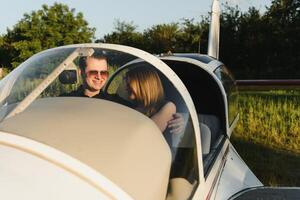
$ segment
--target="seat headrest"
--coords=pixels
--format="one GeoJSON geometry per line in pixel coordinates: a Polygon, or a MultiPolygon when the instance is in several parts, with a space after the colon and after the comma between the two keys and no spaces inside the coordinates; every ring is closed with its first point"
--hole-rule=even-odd
{"type": "Polygon", "coordinates": [[[210,150],[211,142],[211,132],[208,126],[202,123],[200,123],[201,137],[202,150],[202,154],[205,155],[209,154],[210,150]]]}
{"type": "Polygon", "coordinates": [[[71,70],[64,70],[59,76],[59,81],[63,84],[73,84],[77,83],[78,80],[77,75],[77,70],[73,69],[71,70]]]}

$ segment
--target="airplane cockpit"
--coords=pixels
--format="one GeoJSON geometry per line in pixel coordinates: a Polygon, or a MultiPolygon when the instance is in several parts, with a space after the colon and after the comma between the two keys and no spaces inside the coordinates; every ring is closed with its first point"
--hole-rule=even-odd
{"type": "MultiPolygon", "coordinates": [[[[236,101],[237,93],[233,77],[223,64],[207,56],[178,54],[162,56],[154,56],[138,49],[119,45],[101,44],[84,44],[56,48],[42,52],[27,60],[0,82],[0,130],[9,133],[36,141],[68,155],[102,175],[97,178],[111,181],[113,186],[123,191],[120,195],[127,195],[135,199],[192,199],[195,194],[199,192],[199,186],[207,184],[216,174],[216,163],[220,162],[220,152],[226,153],[225,143],[233,130],[238,118],[236,101]],[[71,96],[72,92],[91,87],[86,80],[88,73],[80,67],[80,58],[98,55],[106,58],[108,63],[108,72],[93,70],[91,84],[98,84],[99,95],[96,99],[82,96],[71,96]],[[169,117],[176,115],[177,122],[176,129],[168,126],[169,120],[157,117],[162,113],[167,113],[169,117]],[[163,110],[167,105],[171,105],[170,111],[163,110]],[[134,76],[138,81],[134,83],[134,76]]],[[[83,179],[107,192],[107,186],[94,182],[97,177],[93,177],[65,162],[64,169],[76,175],[80,174],[83,179]]],[[[47,178],[36,181],[46,182],[47,178]]],[[[55,163],[63,162],[56,159],[55,163]]]]}
{"type": "MultiPolygon", "coordinates": [[[[192,98],[197,113],[201,131],[205,133],[207,128],[210,132],[211,137],[211,147],[203,154],[205,175],[207,173],[214,157],[215,153],[222,142],[224,142],[224,137],[226,137],[228,131],[230,137],[231,131],[227,129],[227,123],[233,126],[238,118],[238,109],[237,105],[238,91],[233,76],[223,64],[217,63],[209,56],[197,54],[174,54],[174,55],[161,56],[161,60],[170,66],[184,83],[192,98]],[[226,92],[225,95],[222,90],[223,86],[226,92]],[[229,111],[227,122],[227,112],[226,107],[229,111]],[[228,98],[227,105],[224,104],[228,98]]],[[[202,142],[202,149],[205,149],[205,144],[208,144],[207,139],[203,136],[202,140],[207,140],[202,142]]]]}

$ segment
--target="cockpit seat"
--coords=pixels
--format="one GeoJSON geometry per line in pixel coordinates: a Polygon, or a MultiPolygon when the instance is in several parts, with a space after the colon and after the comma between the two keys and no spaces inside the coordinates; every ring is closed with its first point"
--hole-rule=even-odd
{"type": "Polygon", "coordinates": [[[64,70],[59,76],[59,81],[63,84],[74,84],[78,82],[77,71],[78,70],[73,69],[71,70],[64,70]]]}
{"type": "Polygon", "coordinates": [[[204,163],[204,171],[207,171],[208,168],[220,143],[223,141],[224,135],[225,134],[222,134],[221,124],[219,119],[217,116],[209,114],[198,114],[198,117],[201,130],[202,150],[203,157],[204,163]],[[211,135],[210,140],[211,141],[208,141],[209,135],[210,134],[211,135]]]}
{"type": "Polygon", "coordinates": [[[200,123],[201,138],[202,152],[203,156],[204,156],[208,155],[210,151],[211,141],[211,133],[210,128],[206,125],[202,123],[200,123]]]}
{"type": "Polygon", "coordinates": [[[221,126],[220,121],[217,116],[210,114],[198,114],[199,123],[205,124],[210,130],[211,132],[211,144],[214,145],[218,139],[221,134],[220,135],[221,130],[221,126]]]}
{"type": "Polygon", "coordinates": [[[190,195],[192,192],[194,187],[197,183],[197,181],[196,181],[192,184],[184,178],[172,178],[169,183],[169,191],[166,200],[180,200],[189,199],[190,195]]]}

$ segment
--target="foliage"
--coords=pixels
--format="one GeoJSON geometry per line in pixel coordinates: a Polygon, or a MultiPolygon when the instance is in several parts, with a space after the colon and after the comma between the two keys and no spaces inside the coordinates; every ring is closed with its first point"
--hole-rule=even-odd
{"type": "Polygon", "coordinates": [[[248,141],[256,142],[274,148],[292,151],[296,153],[300,153],[300,91],[272,91],[268,92],[244,92],[239,96],[240,120],[236,129],[236,133],[239,137],[243,137],[248,141]]]}
{"type": "Polygon", "coordinates": [[[262,182],[267,185],[278,186],[291,186],[300,185],[300,173],[298,169],[300,162],[300,90],[272,90],[270,91],[250,91],[242,92],[239,99],[240,119],[238,124],[231,138],[234,145],[237,149],[239,153],[262,182]]]}
{"type": "Polygon", "coordinates": [[[221,18],[221,32],[220,59],[227,64],[239,79],[258,79],[299,78],[300,70],[298,66],[300,53],[299,49],[300,43],[299,33],[300,25],[300,14],[299,16],[300,5],[299,1],[289,0],[273,0],[271,6],[266,9],[266,13],[262,14],[256,9],[252,7],[245,13],[241,13],[238,8],[233,8],[227,7],[224,11],[221,18]]]}
{"type": "Polygon", "coordinates": [[[258,178],[265,186],[290,186],[294,187],[296,186],[300,186],[300,173],[299,169],[300,163],[300,155],[286,151],[276,149],[264,146],[259,143],[253,143],[243,138],[232,137],[231,141],[243,159],[258,178]]]}
{"type": "Polygon", "coordinates": [[[282,72],[286,77],[291,75],[288,73],[294,74],[299,77],[300,73],[299,64],[300,50],[299,52],[300,40],[299,34],[300,28],[300,0],[273,0],[272,4],[265,15],[266,20],[269,25],[269,30],[272,34],[271,35],[269,31],[269,38],[265,37],[269,40],[269,44],[272,44],[272,48],[270,51],[270,56],[274,57],[270,61],[270,66],[273,66],[272,73],[276,76],[280,76],[282,72]],[[281,70],[280,67],[284,66],[285,70],[281,70]]]}
{"type": "Polygon", "coordinates": [[[103,40],[102,39],[95,42],[104,42],[117,44],[121,44],[131,46],[142,49],[144,45],[143,44],[143,35],[140,33],[136,31],[137,27],[137,26],[132,23],[134,22],[128,23],[118,20],[115,22],[114,28],[115,26],[115,31],[114,31],[110,34],[105,35],[103,40]]]}
{"type": "Polygon", "coordinates": [[[202,24],[198,22],[194,22],[194,19],[183,19],[182,23],[180,24],[180,28],[179,32],[177,32],[176,40],[174,43],[175,50],[173,48],[173,52],[199,52],[201,36],[204,29],[203,30],[202,24]]]}
{"type": "Polygon", "coordinates": [[[255,91],[246,91],[242,92],[239,99],[240,119],[238,124],[231,138],[233,144],[247,164],[265,185],[278,186],[299,186],[300,174],[298,168],[300,161],[300,90],[294,90],[291,89],[287,90],[255,91]]]}
{"type": "MultiPolygon", "coordinates": [[[[299,64],[300,52],[300,39],[299,35],[300,29],[300,1],[290,0],[273,0],[270,7],[266,7],[266,12],[262,13],[254,7],[250,7],[248,11],[242,13],[238,7],[231,7],[226,4],[223,5],[223,9],[220,20],[221,24],[220,41],[220,58],[235,75],[239,79],[258,79],[299,78],[300,72],[299,64]]],[[[122,44],[137,47],[152,53],[181,52],[199,52],[199,47],[202,53],[207,53],[208,34],[210,19],[205,17],[199,22],[194,22],[194,20],[185,19],[180,23],[161,24],[155,25],[141,33],[136,31],[136,26],[130,23],[123,22],[115,27],[116,31],[111,34],[107,34],[102,41],[106,42],[122,44]]]]}
{"type": "Polygon", "coordinates": [[[82,13],[75,13],[75,9],[69,9],[67,5],[56,3],[52,6],[43,5],[41,10],[33,11],[29,14],[24,14],[23,18],[14,26],[12,30],[8,29],[7,34],[2,37],[0,45],[1,56],[0,65],[1,65],[13,68],[34,54],[42,50],[50,48],[69,44],[91,42],[91,40],[94,36],[95,28],[88,28],[88,23],[84,19],[82,13]]]}
{"type": "MultiPolygon", "coordinates": [[[[300,74],[299,61],[300,63],[300,39],[299,35],[300,29],[300,0],[272,0],[271,4],[263,14],[252,6],[247,12],[243,12],[237,7],[231,7],[224,3],[221,16],[220,51],[220,58],[234,74],[237,79],[278,79],[282,78],[289,79],[298,79],[300,74]]],[[[70,9],[65,5],[57,3],[50,7],[44,5],[41,10],[34,11],[30,14],[25,14],[23,18],[16,24],[12,30],[8,30],[6,35],[0,36],[0,67],[6,67],[11,69],[35,53],[48,48],[74,43],[79,43],[90,42],[93,38],[95,29],[88,27],[88,23],[83,18],[82,13],[75,14],[74,9],[70,9]]],[[[170,52],[198,52],[207,53],[208,34],[210,19],[207,15],[199,21],[195,21],[192,19],[183,19],[179,22],[155,25],[141,32],[137,31],[137,26],[132,22],[126,22],[118,20],[115,23],[115,29],[112,33],[106,34],[103,38],[99,38],[96,42],[101,42],[122,44],[139,48],[155,54],[170,52]]]]}
{"type": "Polygon", "coordinates": [[[147,48],[151,49],[153,53],[169,52],[169,51],[173,52],[175,49],[175,44],[177,40],[177,36],[179,33],[179,28],[178,24],[174,23],[170,23],[172,24],[164,24],[156,25],[145,31],[144,34],[145,39],[148,43],[147,48]]]}
{"type": "Polygon", "coordinates": [[[182,23],[177,23],[163,24],[155,25],[150,28],[146,29],[143,33],[137,32],[137,26],[132,23],[133,22],[128,23],[123,21],[116,21],[115,26],[115,30],[110,34],[105,35],[103,39],[96,40],[98,42],[102,42],[120,44],[127,45],[142,49],[149,52],[159,54],[159,53],[174,52],[198,52],[199,45],[199,41],[201,36],[202,29],[201,28],[201,23],[195,23],[193,19],[183,19],[182,23]]]}

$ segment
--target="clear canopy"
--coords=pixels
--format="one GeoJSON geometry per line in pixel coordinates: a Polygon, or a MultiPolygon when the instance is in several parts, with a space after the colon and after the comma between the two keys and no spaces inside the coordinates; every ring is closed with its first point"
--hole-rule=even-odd
{"type": "MultiPolygon", "coordinates": [[[[199,182],[198,166],[196,144],[193,122],[186,102],[181,94],[176,87],[173,80],[167,77],[172,77],[165,68],[160,68],[164,63],[150,55],[147,61],[136,55],[144,55],[142,51],[137,51],[137,53],[127,53],[125,48],[104,48],[86,45],[82,46],[76,46],[62,47],[45,51],[38,54],[30,58],[3,79],[0,83],[0,120],[3,121],[25,111],[29,107],[38,99],[46,99],[65,97],[88,97],[113,101],[136,110],[154,121],[162,132],[172,154],[172,166],[170,170],[170,180],[176,178],[185,178],[190,185],[190,195],[199,182]],[[178,114],[184,123],[178,130],[168,127],[168,123],[173,118],[174,114],[178,114]],[[161,113],[168,109],[170,110],[169,115],[170,120],[165,124],[162,124],[164,118],[159,118],[161,113]],[[176,135],[171,132],[177,131],[176,135]],[[102,63],[97,62],[102,59],[102,63]]],[[[134,48],[129,50],[134,52],[134,48]]]]}

